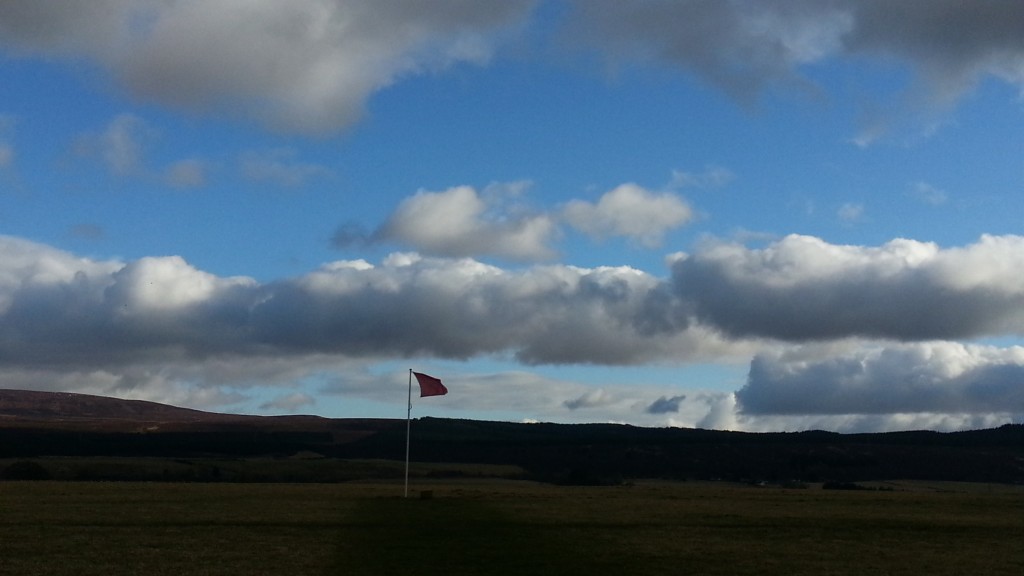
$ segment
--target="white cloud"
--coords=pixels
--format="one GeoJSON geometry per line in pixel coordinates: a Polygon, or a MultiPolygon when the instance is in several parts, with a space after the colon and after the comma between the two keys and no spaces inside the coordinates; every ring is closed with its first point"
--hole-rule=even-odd
{"type": "Polygon", "coordinates": [[[145,0],[137,2],[114,0],[74,3],[42,0],[29,3],[6,3],[0,6],[0,39],[25,55],[38,54],[94,59],[133,94],[160,103],[219,114],[252,116],[275,128],[291,132],[328,135],[349,125],[361,115],[367,97],[406,75],[445,68],[459,62],[482,63],[489,58],[495,36],[525,19],[534,2],[518,1],[477,3],[454,0],[407,2],[396,0],[292,0],[288,2],[221,0],[198,2],[145,0]]]}
{"type": "Polygon", "coordinates": [[[647,247],[655,247],[660,245],[666,233],[691,221],[694,216],[692,208],[681,198],[671,192],[655,193],[630,182],[619,186],[601,196],[596,205],[579,199],[568,202],[563,209],[563,216],[570,226],[592,237],[601,238],[616,236],[628,237],[647,247]]]}
{"type": "Polygon", "coordinates": [[[560,224],[566,224],[594,238],[626,237],[647,247],[659,246],[667,232],[685,224],[693,218],[693,211],[685,201],[672,192],[654,193],[634,184],[623,184],[603,195],[596,204],[580,200],[570,201],[557,212],[545,213],[527,209],[521,199],[529,182],[493,183],[479,192],[471,186],[458,186],[439,192],[421,191],[403,201],[385,223],[372,234],[366,234],[355,224],[340,226],[333,240],[336,245],[344,246],[366,242],[400,242],[426,254],[449,257],[495,256],[518,261],[545,260],[554,257],[553,241],[560,237],[560,224]]]}
{"type": "Polygon", "coordinates": [[[738,421],[735,394],[730,393],[728,394],[722,394],[708,399],[709,407],[708,412],[697,424],[698,428],[718,430],[740,430],[744,428],[738,421]]]}
{"type": "Polygon", "coordinates": [[[856,336],[908,340],[951,339],[1024,333],[1024,278],[1017,272],[1024,267],[1024,236],[986,236],[965,247],[941,249],[935,244],[896,238],[880,247],[832,245],[814,237],[790,235],[759,250],[732,243],[712,243],[686,258],[674,261],[672,283],[680,299],[691,304],[698,320],[734,336],[761,337],[792,341],[824,340],[856,336]]]}
{"type": "Polygon", "coordinates": [[[480,195],[474,187],[459,186],[440,192],[422,191],[404,200],[386,222],[374,234],[374,240],[400,242],[426,254],[455,257],[491,255],[517,260],[544,260],[554,256],[554,252],[548,245],[557,232],[554,221],[548,215],[525,213],[506,209],[494,193],[480,195]]]}

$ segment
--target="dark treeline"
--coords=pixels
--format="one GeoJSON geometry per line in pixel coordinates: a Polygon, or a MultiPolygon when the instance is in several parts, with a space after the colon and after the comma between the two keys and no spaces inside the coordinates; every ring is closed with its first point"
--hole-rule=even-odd
{"type": "MultiPolygon", "coordinates": [[[[533,424],[430,418],[412,422],[412,459],[416,462],[514,465],[523,469],[531,479],[576,484],[614,483],[632,478],[711,479],[781,482],[851,482],[894,478],[1014,483],[1024,482],[1024,425],[1006,425],[996,429],[943,433],[925,431],[867,434],[841,434],[819,431],[791,433],[749,433],[672,428],[649,428],[608,424],[533,424]]],[[[301,424],[282,429],[279,421],[256,419],[216,426],[178,423],[172,429],[140,432],[46,426],[40,423],[0,429],[0,459],[23,459],[48,456],[87,457],[222,458],[285,458],[304,453],[331,459],[403,460],[405,447],[405,420],[315,420],[305,430],[301,424]]]]}

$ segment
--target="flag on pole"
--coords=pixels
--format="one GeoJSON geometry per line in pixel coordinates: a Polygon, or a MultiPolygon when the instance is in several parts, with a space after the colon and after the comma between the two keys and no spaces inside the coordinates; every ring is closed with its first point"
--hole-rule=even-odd
{"type": "Polygon", "coordinates": [[[428,375],[416,372],[413,372],[420,387],[421,397],[444,395],[448,393],[447,388],[442,384],[441,380],[428,375]]]}
{"type": "Polygon", "coordinates": [[[414,374],[420,387],[421,397],[444,395],[449,391],[443,384],[440,379],[421,373],[415,372],[409,369],[408,390],[406,442],[405,467],[405,497],[408,498],[409,486],[409,471],[410,449],[411,427],[411,410],[412,406],[411,397],[411,391],[412,377],[414,374]]]}

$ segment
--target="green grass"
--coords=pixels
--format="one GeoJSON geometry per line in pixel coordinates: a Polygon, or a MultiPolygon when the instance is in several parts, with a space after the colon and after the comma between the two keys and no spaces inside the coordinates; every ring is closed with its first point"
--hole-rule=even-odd
{"type": "Polygon", "coordinates": [[[693,483],[591,488],[545,486],[519,482],[465,480],[414,487],[433,490],[433,499],[401,498],[401,484],[209,484],[0,482],[0,575],[329,574],[362,575],[551,574],[616,573],[633,575],[684,574],[891,575],[1024,574],[1024,490],[857,492],[777,489],[693,483]]]}

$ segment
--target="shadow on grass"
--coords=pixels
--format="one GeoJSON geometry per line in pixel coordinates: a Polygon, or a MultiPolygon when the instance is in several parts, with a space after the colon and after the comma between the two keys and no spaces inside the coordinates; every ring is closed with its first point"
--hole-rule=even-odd
{"type": "Polygon", "coordinates": [[[405,576],[469,574],[579,574],[582,568],[570,550],[561,545],[555,527],[513,521],[483,501],[471,499],[443,498],[425,500],[396,498],[373,498],[360,501],[352,516],[346,541],[339,543],[334,569],[336,574],[401,574],[405,576]]]}

